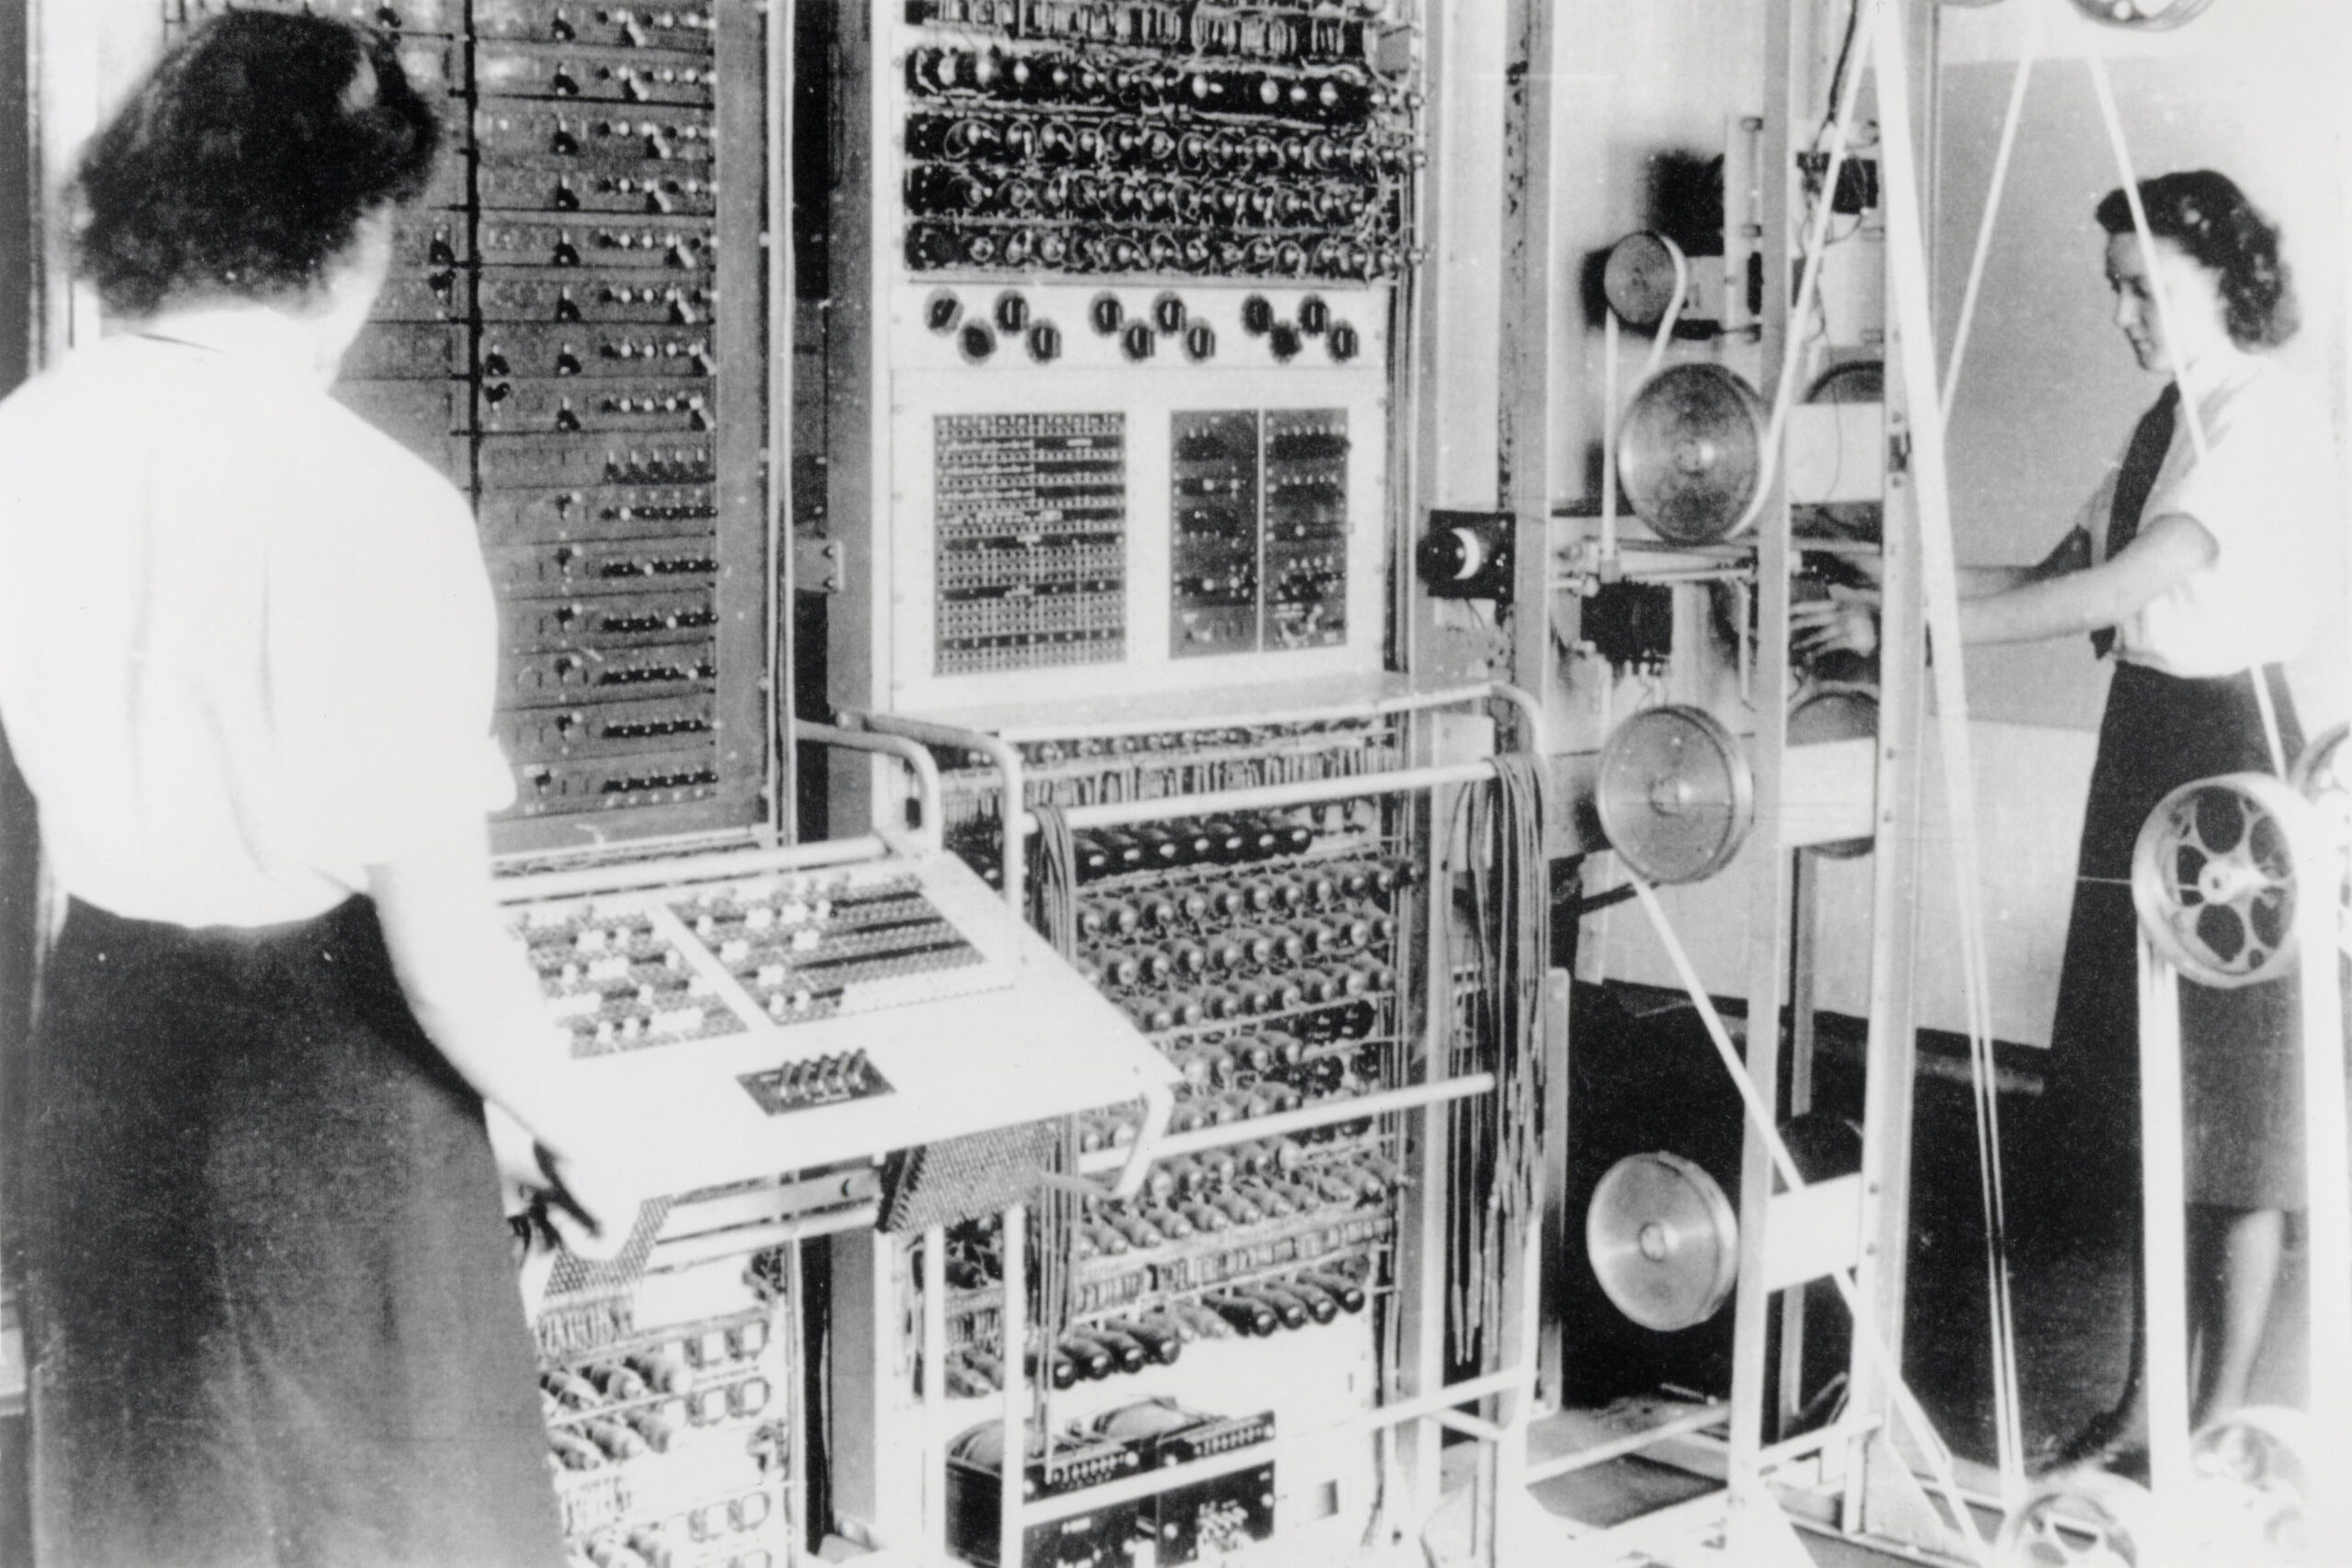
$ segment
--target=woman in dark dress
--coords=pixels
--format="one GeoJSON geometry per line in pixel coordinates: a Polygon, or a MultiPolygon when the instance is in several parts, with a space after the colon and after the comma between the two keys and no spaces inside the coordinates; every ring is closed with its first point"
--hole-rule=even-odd
{"type": "Polygon", "coordinates": [[[0,723],[38,802],[44,858],[67,907],[47,959],[27,1076],[24,1184],[36,1552],[44,1568],[557,1568],[563,1556],[526,1325],[485,1124],[485,1098],[514,1113],[616,1241],[634,1210],[615,1115],[564,1098],[559,1042],[492,898],[483,821],[513,785],[490,736],[497,621],[468,505],[444,478],[326,396],[388,271],[397,209],[425,186],[436,123],[382,39],[312,17],[235,13],[199,29],[145,81],[85,155],[79,260],[117,326],[0,402],[0,723]]]}
{"type": "MultiPolygon", "coordinates": [[[[2032,568],[1962,568],[1962,632],[1966,642],[2022,642],[2086,633],[2115,665],[2093,769],[2053,1030],[2052,1152],[2063,1151],[2064,1173],[2041,1181],[2075,1224],[2137,1244],[2141,1203],[2136,921],[2128,878],[2135,839],[2155,804],[2178,784],[2237,771],[2274,772],[2292,761],[2302,739],[2279,666],[2301,650],[2316,612],[2313,560],[2324,559],[2333,441],[2317,400],[2264,354],[2292,335],[2297,315],[2277,232],[2226,175],[2198,170],[2145,180],[2138,188],[2151,234],[2144,246],[2120,188],[2098,204],[2117,321],[2142,367],[2170,381],[2139,423],[2119,465],[2051,556],[2032,568]],[[2202,446],[2179,407],[2193,399],[2202,446]]],[[[2181,990],[2196,1423],[2243,1405],[2279,1271],[2287,1213],[2304,1207],[2296,1018],[2291,979],[2223,991],[2186,984],[2181,990]]],[[[1871,594],[1847,594],[1796,612],[1813,648],[1875,646],[1871,594]]],[[[2086,1452],[2131,1436],[2140,1417],[2136,1379],[2121,1407],[2073,1448],[2086,1452]]]]}

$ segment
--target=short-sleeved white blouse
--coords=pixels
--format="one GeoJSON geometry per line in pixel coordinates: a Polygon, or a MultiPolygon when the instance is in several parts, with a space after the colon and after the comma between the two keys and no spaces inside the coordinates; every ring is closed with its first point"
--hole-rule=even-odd
{"type": "MultiPolygon", "coordinates": [[[[2258,357],[2199,398],[2206,447],[2200,457],[2185,417],[2177,420],[2170,446],[2142,515],[2142,528],[2168,514],[2188,515],[2203,526],[2218,547],[2214,560],[2118,626],[2117,657],[2182,678],[2225,675],[2298,656],[2309,637],[2324,582],[2325,533],[2335,508],[2334,441],[2316,397],[2292,375],[2258,357]]],[[[2111,480],[2085,514],[2095,559],[2105,559],[2111,480]]]]}
{"type": "Polygon", "coordinates": [[[122,916],[194,926],[268,924],[316,916],[366,887],[368,865],[397,860],[511,800],[514,782],[491,734],[497,668],[497,617],[468,504],[446,479],[328,396],[300,324],[259,305],[165,314],[76,352],[0,403],[0,722],[37,800],[44,846],[58,881],[74,896],[122,916]]]}

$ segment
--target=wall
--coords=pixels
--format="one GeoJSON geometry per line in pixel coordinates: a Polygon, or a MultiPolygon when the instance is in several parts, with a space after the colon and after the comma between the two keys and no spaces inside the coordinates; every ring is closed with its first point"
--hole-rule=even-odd
{"type": "MultiPolygon", "coordinates": [[[[2334,405],[2339,433],[2346,428],[2345,106],[2340,102],[2352,14],[2339,0],[2220,0],[2204,17],[2171,34],[2133,33],[2079,21],[2062,0],[2010,0],[1987,8],[1947,6],[1940,13],[1937,281],[1948,351],[2016,62],[2037,17],[2045,27],[1951,426],[1956,543],[1962,561],[2027,561],[2046,553],[2116,453],[2157,385],[2137,369],[2113,324],[2092,207],[2119,179],[2082,61],[2094,49],[2109,65],[2134,165],[2142,175],[2201,164],[2227,169],[2284,225],[2304,299],[2306,329],[2285,355],[2334,405]]],[[[1970,649],[1967,667],[1996,1034],[2046,1045],[2075,843],[2105,675],[2082,639],[2022,648],[1970,649]]],[[[1917,960],[1922,1024],[1957,1030],[1964,1020],[1939,784],[1929,778],[1925,867],[1929,889],[1917,960]]],[[[1869,861],[1825,865],[1819,999],[1836,1011],[1865,1010],[1869,861]]],[[[1668,911],[1713,991],[1743,990],[1746,886],[1738,864],[1708,884],[1670,893],[1668,911]]],[[[2290,672],[2310,732],[2343,718],[2352,704],[2346,587],[2311,653],[2290,672]]],[[[1627,907],[1588,928],[1611,976],[1671,985],[1674,972],[1637,911],[1627,907]]],[[[1619,137],[1596,139],[1592,155],[1624,173],[1636,154],[1619,137]]],[[[1617,90],[1682,91],[1680,71],[1667,76],[1620,75],[1617,90]]],[[[2313,570],[2347,582],[2341,535],[2335,556],[2313,570]]],[[[1656,107],[1630,123],[1653,127],[1669,117],[1656,107]]]]}

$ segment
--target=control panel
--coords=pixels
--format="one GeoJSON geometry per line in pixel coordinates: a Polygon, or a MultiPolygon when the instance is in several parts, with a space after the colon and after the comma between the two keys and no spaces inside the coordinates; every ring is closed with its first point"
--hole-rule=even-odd
{"type": "Polygon", "coordinates": [[[549,1015],[567,1032],[582,1091],[631,1109],[649,1159],[670,1190],[683,1191],[1126,1102],[1175,1075],[955,857],[937,853],[800,867],[792,851],[746,852],[507,883],[513,934],[538,976],[549,1015]]]}
{"type": "Polygon", "coordinates": [[[842,706],[946,716],[1000,704],[1257,686],[1383,670],[1390,546],[1392,310],[1415,261],[1420,141],[1418,35],[1404,7],[1357,0],[1316,8],[1073,3],[1005,6],[922,0],[847,18],[872,48],[843,48],[824,86],[839,107],[841,178],[830,209],[825,410],[831,503],[822,526],[849,532],[842,597],[829,605],[832,697],[842,706]]]}
{"type": "Polygon", "coordinates": [[[762,243],[767,173],[765,7],[746,0],[686,0],[653,6],[578,5],[563,0],[163,0],[175,27],[228,9],[314,9],[397,35],[402,65],[440,111],[445,149],[429,191],[398,220],[393,272],[345,362],[334,394],[443,472],[474,501],[503,615],[499,735],[517,778],[517,802],[494,832],[502,850],[537,851],[759,824],[765,817],[774,720],[762,698],[769,666],[767,262],[762,243]]]}

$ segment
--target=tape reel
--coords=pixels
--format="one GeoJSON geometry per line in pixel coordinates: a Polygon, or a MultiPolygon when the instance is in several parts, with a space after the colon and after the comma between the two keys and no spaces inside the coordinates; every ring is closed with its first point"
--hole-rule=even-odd
{"type": "Polygon", "coordinates": [[[1763,399],[1737,374],[1711,361],[1670,366],[1644,385],[1628,406],[1618,434],[1617,466],[1626,497],[1635,514],[1668,542],[1688,546],[1717,542],[1737,530],[1757,493],[1763,474],[1769,416],[1763,399]]]}
{"type": "Polygon", "coordinates": [[[2313,874],[2325,863],[2324,834],[2316,810],[2288,785],[2266,774],[2245,773],[2189,783],[2165,795],[2143,827],[2132,855],[2132,886],[2138,916],[2157,951],[2183,975],[2206,986],[2234,989],[2293,973],[2301,934],[2300,921],[2311,917],[2312,888],[2334,884],[2313,874]]]}
{"type": "Polygon", "coordinates": [[[1651,231],[1637,231],[1619,241],[1611,250],[1602,267],[1601,288],[1605,303],[1628,325],[1648,329],[1662,321],[1675,301],[1678,278],[1684,271],[1680,251],[1667,236],[1651,231]]]}
{"type": "Polygon", "coordinates": [[[1607,842],[1634,872],[1654,884],[1671,885],[1702,880],[1731,863],[1753,823],[1753,773],[1735,738],[1712,714],[1693,706],[1671,705],[1642,710],[1619,725],[1603,748],[1596,782],[1595,805],[1607,842]]]}
{"type": "Polygon", "coordinates": [[[1629,1319],[1645,1327],[1666,1333],[1693,1326],[1713,1317],[1729,1297],[1737,1274],[1738,1228],[1736,1213],[1719,1184],[1702,1168],[1679,1156],[1663,1151],[1628,1156],[1604,1172],[1589,1205],[1586,1222],[1586,1255],[1608,1299],[1629,1319]]]}

